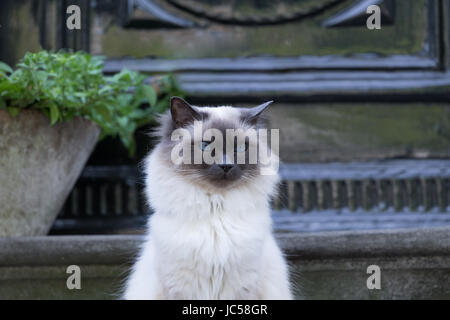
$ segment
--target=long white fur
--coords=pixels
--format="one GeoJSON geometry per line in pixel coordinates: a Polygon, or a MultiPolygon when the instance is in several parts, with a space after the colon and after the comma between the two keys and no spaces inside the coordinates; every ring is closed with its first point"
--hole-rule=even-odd
{"type": "MultiPolygon", "coordinates": [[[[147,237],[127,282],[124,295],[124,299],[292,299],[288,274],[288,267],[272,233],[269,203],[270,198],[276,191],[278,175],[260,175],[252,181],[226,191],[209,190],[191,183],[165,163],[161,154],[163,148],[157,146],[145,161],[146,187],[146,194],[154,213],[149,219],[147,237]]],[[[207,111],[222,118],[230,109],[218,107],[207,111]]]]}

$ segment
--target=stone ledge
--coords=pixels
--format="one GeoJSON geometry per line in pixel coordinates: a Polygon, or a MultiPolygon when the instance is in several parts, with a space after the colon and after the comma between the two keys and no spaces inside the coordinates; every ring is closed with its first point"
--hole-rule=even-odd
{"type": "MultiPolygon", "coordinates": [[[[450,256],[450,227],[437,227],[435,228],[364,231],[348,231],[299,234],[295,233],[277,234],[277,240],[285,253],[292,259],[360,258],[424,256],[450,256]]],[[[0,238],[0,266],[40,266],[77,264],[90,265],[107,265],[131,262],[144,238],[138,235],[101,235],[97,236],[58,236],[11,238],[0,238]]]]}
{"type": "MultiPolygon", "coordinates": [[[[416,229],[380,231],[348,231],[299,234],[295,233],[277,234],[277,238],[289,261],[291,276],[296,298],[305,299],[450,299],[450,228],[439,228],[416,229]],[[366,285],[367,277],[367,267],[373,264],[381,267],[381,290],[368,290],[366,285]]],[[[0,239],[0,299],[115,299],[120,298],[124,282],[139,246],[143,240],[143,236],[115,235],[113,236],[51,236],[45,237],[0,239]],[[66,267],[72,264],[79,265],[82,271],[82,290],[68,290],[66,286],[66,267]]]]}

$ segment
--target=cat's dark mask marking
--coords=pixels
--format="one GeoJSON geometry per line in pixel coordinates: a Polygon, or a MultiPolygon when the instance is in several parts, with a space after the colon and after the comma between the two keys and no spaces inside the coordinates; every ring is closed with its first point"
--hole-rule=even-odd
{"type": "MultiPolygon", "coordinates": [[[[170,158],[171,151],[176,142],[171,141],[171,135],[173,131],[180,127],[187,128],[196,121],[201,121],[203,125],[203,131],[212,128],[220,130],[224,139],[224,148],[227,144],[226,133],[226,129],[237,129],[250,126],[255,129],[269,129],[269,123],[264,113],[267,108],[273,101],[270,101],[253,108],[233,108],[239,113],[231,112],[232,108],[230,108],[230,117],[216,116],[214,111],[215,107],[204,108],[195,106],[191,106],[188,102],[178,97],[173,97],[170,102],[170,111],[160,117],[161,126],[157,132],[157,136],[161,138],[162,147],[167,161],[171,161],[170,158]]],[[[197,183],[207,185],[213,185],[219,188],[231,187],[238,183],[244,183],[250,179],[256,177],[260,172],[258,164],[249,164],[249,151],[246,149],[245,154],[246,164],[237,164],[235,157],[234,162],[228,166],[217,164],[210,165],[205,163],[197,164],[182,164],[175,168],[179,174],[191,179],[197,183]]],[[[193,147],[191,150],[191,159],[193,159],[193,147]]]]}

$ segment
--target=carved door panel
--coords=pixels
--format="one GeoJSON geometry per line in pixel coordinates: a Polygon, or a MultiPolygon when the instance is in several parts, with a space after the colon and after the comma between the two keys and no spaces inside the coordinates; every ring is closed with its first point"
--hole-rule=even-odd
{"type": "MultiPolygon", "coordinates": [[[[4,21],[0,35],[0,56],[13,60],[28,50],[38,50],[40,46],[50,49],[65,47],[87,50],[107,57],[105,71],[112,73],[125,67],[150,73],[174,72],[193,103],[231,103],[247,105],[273,99],[277,102],[272,109],[275,125],[281,128],[283,160],[291,162],[306,161],[340,161],[403,157],[449,157],[450,129],[448,98],[450,75],[448,71],[449,57],[449,5],[447,0],[238,0],[97,0],[68,0],[13,1],[1,1],[0,18],[4,21]],[[81,5],[82,13],[82,31],[64,29],[66,16],[65,9],[69,3],[81,5]],[[369,30],[366,26],[366,8],[372,4],[381,6],[381,30],[369,30]]],[[[99,154],[117,149],[111,146],[99,154]]]]}

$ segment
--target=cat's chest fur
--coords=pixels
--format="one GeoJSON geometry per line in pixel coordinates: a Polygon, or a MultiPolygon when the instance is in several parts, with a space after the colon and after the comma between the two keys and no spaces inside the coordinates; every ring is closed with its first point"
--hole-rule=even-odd
{"type": "Polygon", "coordinates": [[[206,195],[202,197],[195,197],[183,202],[186,219],[180,219],[180,211],[174,216],[168,213],[154,215],[150,222],[152,231],[151,238],[155,245],[159,259],[158,269],[163,285],[163,291],[168,298],[229,299],[236,298],[247,299],[258,298],[255,293],[262,265],[260,261],[263,244],[266,236],[270,235],[270,220],[265,208],[257,205],[245,203],[239,203],[239,199],[224,198],[206,195]],[[192,216],[202,217],[199,219],[191,219],[192,216]]]}

